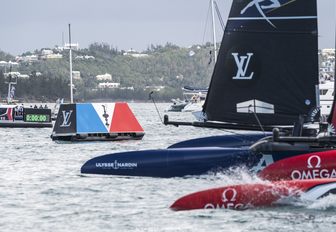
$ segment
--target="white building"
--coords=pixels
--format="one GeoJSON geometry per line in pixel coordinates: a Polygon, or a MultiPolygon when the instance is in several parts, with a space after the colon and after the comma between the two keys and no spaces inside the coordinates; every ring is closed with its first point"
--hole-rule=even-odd
{"type": "Polygon", "coordinates": [[[133,49],[131,49],[123,53],[124,56],[131,56],[137,58],[142,58],[150,56],[148,54],[140,53],[139,53],[135,50],[133,49]]]}
{"type": "Polygon", "coordinates": [[[166,87],[164,86],[146,86],[145,89],[146,90],[159,91],[164,89],[166,87]]]}
{"type": "Polygon", "coordinates": [[[103,88],[107,88],[111,89],[118,88],[120,87],[120,83],[107,82],[103,82],[98,84],[98,88],[103,89],[103,88]]]}
{"type": "Polygon", "coordinates": [[[63,55],[58,53],[54,54],[50,54],[45,56],[46,59],[62,59],[63,57],[63,55]]]}
{"type": "Polygon", "coordinates": [[[81,76],[80,71],[72,71],[72,76],[74,80],[80,80],[81,78],[81,76]]]}
{"type": "Polygon", "coordinates": [[[10,66],[18,66],[20,64],[16,62],[9,61],[8,64],[10,66]]]}
{"type": "Polygon", "coordinates": [[[29,75],[27,74],[21,74],[17,76],[19,77],[17,78],[28,79],[29,79],[29,75]]]}
{"type": "MultiPolygon", "coordinates": [[[[74,50],[79,50],[79,43],[71,43],[71,49],[74,50]]],[[[68,43],[66,43],[63,48],[63,49],[68,50],[70,49],[70,44],[68,43]]]]}
{"type": "Polygon", "coordinates": [[[75,59],[78,60],[93,60],[96,58],[94,56],[90,56],[87,55],[83,56],[76,56],[75,59]]]}
{"type": "Polygon", "coordinates": [[[34,55],[21,56],[17,56],[16,59],[17,62],[24,62],[28,63],[37,62],[38,60],[38,56],[33,54],[34,55]]]}
{"type": "Polygon", "coordinates": [[[121,87],[118,89],[125,90],[130,90],[134,91],[134,87],[132,86],[128,87],[121,87]]]}
{"type": "Polygon", "coordinates": [[[135,58],[144,58],[150,56],[148,54],[144,54],[137,53],[133,54],[125,54],[131,56],[135,58]]]}
{"type": "Polygon", "coordinates": [[[325,56],[330,56],[330,55],[334,56],[335,54],[335,49],[333,48],[325,48],[327,49],[322,49],[322,55],[325,56]]]}
{"type": "Polygon", "coordinates": [[[13,77],[17,77],[22,74],[19,72],[8,72],[3,74],[5,75],[3,76],[7,77],[11,76],[13,77]]]}
{"type": "Polygon", "coordinates": [[[47,55],[53,54],[53,51],[49,49],[43,49],[41,52],[41,54],[42,56],[47,55]]]}
{"type": "Polygon", "coordinates": [[[84,59],[90,60],[90,59],[94,60],[96,58],[94,56],[90,56],[86,55],[85,54],[84,59]]]}
{"type": "Polygon", "coordinates": [[[19,72],[7,72],[9,73],[4,73],[4,76],[7,77],[11,76],[13,78],[17,77],[18,78],[28,79],[29,77],[29,75],[27,74],[22,74],[19,72]]]}
{"type": "Polygon", "coordinates": [[[106,74],[98,75],[97,74],[96,79],[99,81],[112,81],[112,75],[111,74],[105,73],[106,74]]]}

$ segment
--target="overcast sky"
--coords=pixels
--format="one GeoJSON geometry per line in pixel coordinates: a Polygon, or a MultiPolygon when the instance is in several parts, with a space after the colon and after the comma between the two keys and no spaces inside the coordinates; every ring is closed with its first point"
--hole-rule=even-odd
{"type": "MultiPolygon", "coordinates": [[[[16,56],[26,51],[31,51],[45,47],[52,47],[62,44],[62,32],[66,41],[68,40],[68,23],[71,23],[72,31],[72,42],[78,42],[81,48],[83,48],[94,42],[105,42],[119,49],[127,50],[131,48],[141,51],[146,49],[150,44],[163,45],[169,42],[182,46],[189,46],[195,44],[201,44],[207,41],[211,41],[210,26],[209,18],[207,22],[209,0],[88,0],[3,0],[1,4],[0,24],[1,26],[0,49],[16,56]]],[[[319,43],[319,48],[334,47],[335,15],[335,0],[318,0],[319,32],[320,36],[319,43]]],[[[224,21],[226,21],[232,0],[217,0],[224,21]]],[[[219,41],[222,36],[222,30],[218,26],[217,35],[219,41]]]]}

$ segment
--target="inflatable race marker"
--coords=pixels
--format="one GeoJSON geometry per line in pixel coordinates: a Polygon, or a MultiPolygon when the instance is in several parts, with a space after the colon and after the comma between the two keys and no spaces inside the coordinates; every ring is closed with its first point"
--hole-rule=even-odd
{"type": "Polygon", "coordinates": [[[51,137],[54,140],[79,141],[107,141],[131,139],[141,139],[144,135],[144,131],[129,107],[127,103],[78,103],[74,104],[61,104],[59,111],[51,137]]]}
{"type": "Polygon", "coordinates": [[[249,184],[228,186],[206,190],[190,194],[183,197],[174,202],[170,207],[173,210],[178,211],[185,210],[208,209],[227,209],[242,210],[257,207],[267,207],[274,206],[277,204],[281,204],[281,200],[285,198],[302,199],[311,201],[316,200],[329,194],[335,193],[336,189],[336,179],[321,179],[319,180],[309,180],[289,181],[271,182],[267,183],[249,184]]]}
{"type": "Polygon", "coordinates": [[[311,179],[332,178],[336,178],[336,150],[330,150],[328,151],[318,152],[300,155],[289,158],[283,159],[271,164],[264,169],[258,174],[261,178],[269,180],[294,180],[311,179]]]}

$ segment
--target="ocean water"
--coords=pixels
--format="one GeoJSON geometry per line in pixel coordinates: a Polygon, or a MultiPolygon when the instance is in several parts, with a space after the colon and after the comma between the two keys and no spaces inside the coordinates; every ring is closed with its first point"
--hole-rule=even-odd
{"type": "MultiPolygon", "coordinates": [[[[336,231],[336,196],[330,196],[312,203],[297,202],[286,206],[280,207],[252,209],[243,211],[221,210],[201,210],[181,212],[170,211],[169,207],[175,200],[182,196],[195,191],[232,184],[259,182],[258,178],[238,170],[230,176],[222,174],[196,177],[163,179],[157,178],[103,176],[95,175],[80,175],[80,168],[85,161],[96,156],[121,151],[150,149],[155,148],[164,148],[176,142],[187,139],[219,134],[230,133],[226,131],[188,127],[163,126],[152,103],[133,103],[129,104],[147,133],[141,141],[71,143],[56,143],[50,140],[51,128],[33,129],[24,129],[0,128],[1,141],[0,150],[0,231],[154,231],[312,231],[336,231]]],[[[169,113],[171,119],[178,120],[193,120],[191,113],[169,113]]],[[[158,107],[161,114],[170,105],[161,103],[158,107]]]]}

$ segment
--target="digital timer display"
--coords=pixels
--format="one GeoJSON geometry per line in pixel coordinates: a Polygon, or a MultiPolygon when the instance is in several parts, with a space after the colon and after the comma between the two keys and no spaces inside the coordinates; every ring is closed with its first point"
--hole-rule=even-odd
{"type": "Polygon", "coordinates": [[[50,116],[47,114],[26,114],[25,117],[25,121],[28,122],[50,122],[50,116]]]}
{"type": "Polygon", "coordinates": [[[23,121],[27,122],[38,123],[44,123],[51,122],[51,109],[44,109],[28,108],[24,108],[23,111],[23,121]]]}

